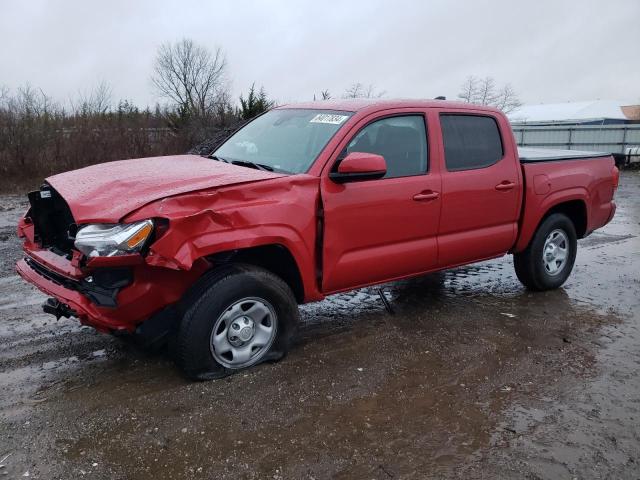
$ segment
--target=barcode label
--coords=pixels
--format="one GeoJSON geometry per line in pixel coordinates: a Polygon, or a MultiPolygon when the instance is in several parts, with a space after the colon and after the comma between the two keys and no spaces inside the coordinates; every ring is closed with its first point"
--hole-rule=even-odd
{"type": "Polygon", "coordinates": [[[318,114],[310,120],[310,123],[316,123],[335,124],[337,125],[342,123],[349,117],[344,115],[330,114],[318,114]]]}

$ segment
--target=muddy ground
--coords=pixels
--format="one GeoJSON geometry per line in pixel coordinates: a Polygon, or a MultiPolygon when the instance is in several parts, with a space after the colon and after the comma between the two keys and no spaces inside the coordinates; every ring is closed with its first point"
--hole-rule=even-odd
{"type": "Polygon", "coordinates": [[[564,289],[532,294],[517,283],[509,257],[384,287],[396,314],[388,315],[374,288],[337,296],[303,308],[303,323],[294,349],[283,362],[260,366],[220,381],[193,384],[184,379],[165,355],[147,353],[67,319],[58,321],[40,311],[43,295],[17,278],[12,267],[20,252],[13,226],[25,203],[19,196],[0,198],[0,478],[94,478],[98,479],[223,478],[315,479],[464,478],[640,478],[640,174],[624,171],[618,197],[619,212],[611,224],[580,243],[576,267],[564,289]]]}

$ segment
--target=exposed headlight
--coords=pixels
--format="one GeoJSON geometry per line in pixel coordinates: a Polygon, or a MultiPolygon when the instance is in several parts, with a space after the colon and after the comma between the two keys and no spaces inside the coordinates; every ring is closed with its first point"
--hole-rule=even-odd
{"type": "Polygon", "coordinates": [[[130,254],[140,251],[151,234],[153,230],[153,220],[145,220],[139,222],[128,224],[93,224],[87,225],[79,229],[76,235],[74,244],[77,249],[88,257],[94,257],[103,256],[107,257],[130,254]]]}

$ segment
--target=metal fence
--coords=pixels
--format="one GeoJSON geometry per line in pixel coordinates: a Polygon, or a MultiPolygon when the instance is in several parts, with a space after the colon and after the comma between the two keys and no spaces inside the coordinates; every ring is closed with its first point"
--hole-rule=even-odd
{"type": "Polygon", "coordinates": [[[627,154],[629,148],[640,146],[640,124],[612,125],[555,125],[551,126],[521,125],[512,125],[517,144],[524,147],[550,148],[606,152],[614,154],[627,154]]]}

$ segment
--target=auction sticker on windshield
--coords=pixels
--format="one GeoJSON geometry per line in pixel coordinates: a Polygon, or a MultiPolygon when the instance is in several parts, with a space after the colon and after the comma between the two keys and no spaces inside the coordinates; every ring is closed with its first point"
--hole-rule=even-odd
{"type": "Polygon", "coordinates": [[[349,117],[345,115],[329,114],[318,114],[310,120],[310,123],[315,123],[336,124],[340,124],[344,122],[349,117]]]}

